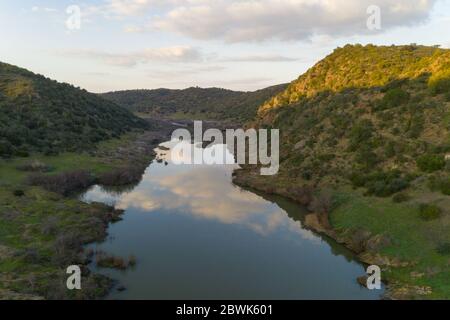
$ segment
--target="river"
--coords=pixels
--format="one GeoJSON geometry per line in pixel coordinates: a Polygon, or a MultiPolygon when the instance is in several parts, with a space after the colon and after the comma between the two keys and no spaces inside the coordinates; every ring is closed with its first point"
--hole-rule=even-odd
{"type": "MultiPolygon", "coordinates": [[[[94,263],[90,266],[92,270],[112,277],[125,287],[125,291],[113,289],[107,298],[112,299],[335,299],[379,299],[383,291],[371,291],[360,286],[356,281],[357,277],[365,274],[364,266],[356,261],[352,253],[331,240],[316,234],[302,226],[302,220],[306,212],[301,206],[280,197],[262,195],[242,189],[232,184],[232,173],[237,165],[174,165],[170,159],[170,151],[158,149],[158,159],[150,164],[138,186],[124,190],[107,190],[99,186],[92,187],[81,198],[87,202],[103,202],[125,210],[123,220],[110,226],[108,241],[91,245],[93,249],[124,257],[134,255],[137,259],[136,266],[125,271],[97,268],[94,263]]],[[[172,143],[168,142],[162,145],[170,148],[172,143]]]]}

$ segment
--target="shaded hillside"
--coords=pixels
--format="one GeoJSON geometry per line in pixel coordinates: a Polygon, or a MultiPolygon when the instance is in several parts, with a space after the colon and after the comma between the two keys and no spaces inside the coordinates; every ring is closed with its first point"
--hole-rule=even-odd
{"type": "Polygon", "coordinates": [[[445,155],[450,152],[450,91],[449,80],[446,76],[450,75],[450,51],[429,47],[404,46],[400,47],[348,46],[337,50],[291,84],[287,90],[274,98],[260,108],[257,124],[282,129],[281,170],[290,177],[313,181],[330,180],[351,181],[358,186],[365,185],[371,193],[387,196],[406,188],[417,174],[445,170],[445,155]]]}
{"type": "Polygon", "coordinates": [[[158,89],[154,90],[135,90],[112,92],[104,94],[101,96],[138,113],[161,117],[184,119],[217,120],[232,120],[242,122],[247,121],[254,118],[257,110],[260,105],[269,98],[285,89],[287,85],[283,84],[252,92],[239,92],[217,88],[208,88],[206,89],[195,87],[182,90],[158,89]]]}
{"type": "Polygon", "coordinates": [[[26,155],[30,152],[38,151],[50,154],[65,151],[75,151],[87,148],[97,142],[115,137],[134,128],[143,128],[147,126],[146,122],[136,117],[117,105],[98,96],[79,89],[67,84],[57,82],[23,69],[8,64],[0,63],[0,156],[26,155]]]}

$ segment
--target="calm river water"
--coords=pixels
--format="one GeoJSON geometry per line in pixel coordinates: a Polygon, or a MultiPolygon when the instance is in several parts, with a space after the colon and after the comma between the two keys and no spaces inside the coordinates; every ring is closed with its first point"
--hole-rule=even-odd
{"type": "MultiPolygon", "coordinates": [[[[341,246],[302,227],[302,219],[306,211],[296,204],[282,198],[257,194],[242,189],[232,184],[232,175],[235,165],[175,165],[170,162],[169,151],[158,150],[160,162],[155,160],[147,169],[140,184],[127,190],[108,190],[96,185],[81,197],[86,202],[105,202],[125,211],[124,220],[110,226],[108,240],[103,243],[93,244],[92,248],[123,257],[134,255],[137,259],[137,264],[134,268],[124,271],[90,268],[118,280],[126,289],[122,293],[114,288],[108,299],[379,299],[382,291],[370,291],[359,286],[356,281],[357,277],[365,274],[364,266],[358,263],[350,252],[341,246]]],[[[165,146],[172,146],[169,141],[165,146]]]]}

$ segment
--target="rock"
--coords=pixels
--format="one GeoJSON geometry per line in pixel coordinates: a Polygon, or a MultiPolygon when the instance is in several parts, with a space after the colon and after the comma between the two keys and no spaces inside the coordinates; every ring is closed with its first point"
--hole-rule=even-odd
{"type": "Polygon", "coordinates": [[[364,276],[362,276],[357,278],[357,282],[363,287],[367,288],[367,282],[368,276],[366,275],[364,276]]]}
{"type": "Polygon", "coordinates": [[[358,258],[363,262],[370,265],[377,265],[381,267],[407,267],[412,265],[413,264],[409,262],[401,261],[400,259],[383,256],[382,255],[378,253],[368,252],[362,252],[364,253],[359,254],[358,258]]]}
{"type": "Polygon", "coordinates": [[[410,300],[429,295],[433,293],[432,288],[427,286],[418,286],[406,285],[404,286],[399,286],[390,288],[388,293],[387,294],[388,297],[395,300],[410,300]]]}
{"type": "Polygon", "coordinates": [[[392,241],[391,240],[388,236],[382,235],[375,235],[366,241],[365,246],[365,250],[370,251],[378,251],[382,249],[391,245],[392,245],[392,241]]]}
{"type": "Polygon", "coordinates": [[[307,215],[306,215],[304,223],[305,225],[306,226],[312,229],[317,232],[322,233],[327,233],[327,231],[325,227],[321,225],[319,218],[320,217],[316,214],[309,214],[307,215]]]}
{"type": "Polygon", "coordinates": [[[303,141],[299,141],[296,145],[295,143],[294,149],[297,150],[303,149],[306,145],[306,141],[302,140],[303,141]]]}

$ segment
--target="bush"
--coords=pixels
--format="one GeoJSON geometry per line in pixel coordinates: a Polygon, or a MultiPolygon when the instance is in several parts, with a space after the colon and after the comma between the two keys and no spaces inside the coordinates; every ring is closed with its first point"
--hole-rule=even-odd
{"type": "Polygon", "coordinates": [[[449,93],[448,91],[445,95],[445,98],[447,102],[450,102],[450,91],[449,89],[449,93]]]}
{"type": "Polygon", "coordinates": [[[13,195],[17,197],[21,197],[25,195],[24,191],[20,189],[15,190],[13,191],[13,195]]]}
{"type": "Polygon", "coordinates": [[[80,191],[90,186],[94,183],[94,179],[88,172],[84,171],[76,171],[72,172],[63,173],[58,175],[53,175],[35,174],[28,177],[27,182],[29,185],[42,187],[48,191],[58,193],[65,196],[77,191],[80,191]]]}
{"type": "Polygon", "coordinates": [[[315,196],[310,206],[310,210],[316,213],[323,214],[328,214],[334,209],[336,202],[331,192],[324,191],[319,194],[320,195],[315,196]]]}
{"type": "Polygon", "coordinates": [[[313,198],[314,188],[311,186],[305,185],[305,186],[293,188],[291,191],[292,197],[294,200],[305,206],[309,205],[312,202],[313,198]]]}
{"type": "Polygon", "coordinates": [[[392,202],[399,203],[405,202],[409,200],[410,200],[410,196],[405,193],[397,193],[399,194],[395,194],[392,199],[394,201],[392,202]]]}
{"type": "Polygon", "coordinates": [[[448,241],[447,243],[443,243],[439,245],[438,246],[436,250],[440,255],[450,255],[450,244],[448,241]]]}
{"type": "Polygon", "coordinates": [[[444,178],[438,182],[439,184],[438,189],[445,195],[446,195],[450,196],[450,179],[449,177],[445,177],[447,178],[444,178]]]}
{"type": "Polygon", "coordinates": [[[13,152],[13,148],[12,144],[8,141],[4,140],[0,140],[0,157],[3,157],[10,158],[13,152]]]}
{"type": "Polygon", "coordinates": [[[109,268],[122,270],[126,270],[127,268],[135,266],[137,262],[136,258],[134,256],[130,256],[128,260],[128,261],[125,259],[121,257],[117,257],[112,255],[110,255],[102,251],[97,251],[96,254],[96,263],[98,267],[103,268],[109,268]]]}
{"type": "Polygon", "coordinates": [[[433,94],[437,94],[446,93],[450,91],[450,78],[443,78],[445,77],[442,78],[437,80],[430,83],[430,87],[431,91],[433,94]]]}
{"type": "Polygon", "coordinates": [[[382,109],[393,108],[399,106],[408,102],[409,98],[409,94],[400,88],[395,88],[388,91],[387,91],[385,95],[381,101],[379,107],[379,109],[384,110],[382,109]]]}
{"type": "Polygon", "coordinates": [[[446,163],[444,156],[440,155],[424,155],[420,157],[419,157],[416,162],[420,170],[426,172],[432,172],[436,171],[441,170],[445,167],[446,163]]]}
{"type": "Polygon", "coordinates": [[[421,204],[419,210],[419,215],[422,220],[429,221],[436,220],[436,219],[440,218],[442,211],[438,206],[431,204],[421,204]]]}
{"type": "Polygon", "coordinates": [[[105,186],[124,186],[139,183],[142,177],[144,169],[127,167],[129,168],[124,168],[118,169],[108,172],[101,174],[98,178],[98,183],[105,186]]]}
{"type": "Polygon", "coordinates": [[[364,185],[367,189],[367,193],[370,195],[374,195],[380,197],[388,197],[409,187],[409,180],[403,176],[399,171],[394,170],[389,172],[380,172],[365,176],[365,181],[364,185]]]}
{"type": "Polygon", "coordinates": [[[357,150],[362,144],[367,145],[368,141],[372,138],[373,134],[373,125],[371,121],[366,119],[360,122],[353,127],[350,133],[350,150],[353,151],[357,150]]]}

